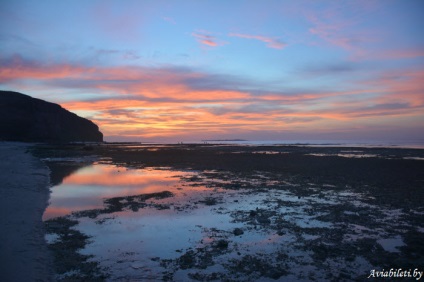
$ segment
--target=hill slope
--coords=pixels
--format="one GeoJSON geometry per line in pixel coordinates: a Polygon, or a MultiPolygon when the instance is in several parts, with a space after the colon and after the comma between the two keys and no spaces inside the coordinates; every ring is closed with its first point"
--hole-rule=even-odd
{"type": "Polygon", "coordinates": [[[31,142],[73,142],[77,141],[94,142],[103,142],[103,135],[99,130],[98,126],[91,121],[81,117],[64,109],[59,105],[16,92],[8,91],[0,91],[0,140],[31,142]]]}

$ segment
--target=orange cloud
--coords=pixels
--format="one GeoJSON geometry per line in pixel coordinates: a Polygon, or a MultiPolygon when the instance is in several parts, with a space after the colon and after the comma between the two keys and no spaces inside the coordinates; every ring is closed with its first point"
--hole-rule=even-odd
{"type": "Polygon", "coordinates": [[[204,32],[200,33],[201,32],[195,32],[197,33],[192,33],[192,36],[195,37],[198,42],[204,45],[206,45],[210,47],[215,47],[224,45],[226,43],[217,40],[216,37],[215,37],[204,32]]]}
{"type": "Polygon", "coordinates": [[[4,64],[0,70],[0,81],[36,80],[41,85],[58,89],[70,89],[81,92],[96,93],[89,101],[68,100],[60,103],[60,96],[57,96],[57,101],[65,108],[90,119],[97,123],[105,136],[124,136],[140,140],[153,140],[157,138],[168,138],[191,139],[193,135],[205,138],[244,132],[275,131],[287,130],[312,132],[327,128],[342,128],[347,124],[367,124],[373,120],[383,120],[383,117],[423,117],[424,71],[408,71],[387,73],[379,79],[361,82],[361,87],[349,91],[305,92],[298,93],[270,92],[243,90],[242,85],[249,82],[178,68],[147,68],[131,66],[127,67],[96,67],[65,65],[42,65],[18,59],[4,64]]]}
{"type": "MultiPolygon", "coordinates": [[[[260,109],[261,103],[257,101],[253,102],[246,101],[242,103],[230,102],[222,103],[217,106],[213,104],[190,102],[183,103],[163,102],[156,103],[135,100],[121,101],[106,100],[102,101],[70,103],[61,104],[65,108],[76,111],[92,110],[97,113],[92,119],[99,124],[105,135],[115,135],[132,136],[140,138],[151,138],[167,136],[175,136],[220,133],[242,130],[272,130],[276,128],[286,128],[298,125],[310,125],[317,121],[324,119],[347,120],[342,114],[321,111],[321,112],[301,106],[294,110],[281,110],[277,108],[266,110],[260,109]],[[251,106],[251,110],[245,111],[239,107],[243,106],[251,106]],[[223,113],[220,112],[223,106],[227,108],[223,113]]],[[[200,94],[208,95],[208,91],[200,94]]]]}
{"type": "Polygon", "coordinates": [[[87,74],[92,73],[93,69],[85,67],[80,66],[76,66],[68,64],[61,64],[49,65],[47,66],[25,61],[24,59],[17,55],[16,55],[6,62],[2,62],[2,66],[0,68],[0,82],[5,82],[18,79],[38,79],[42,80],[64,78],[73,78],[82,77],[83,73],[87,74]]]}
{"type": "Polygon", "coordinates": [[[387,73],[379,79],[368,82],[372,86],[380,88],[385,93],[377,99],[377,103],[406,103],[410,104],[411,111],[414,108],[420,108],[424,107],[424,70],[409,71],[405,71],[396,71],[387,73]]]}
{"type": "MultiPolygon", "coordinates": [[[[132,136],[139,139],[179,136],[191,136],[209,134],[222,134],[230,132],[258,130],[266,130],[271,131],[276,129],[317,130],[329,124],[342,126],[345,122],[372,117],[392,115],[407,115],[410,110],[408,106],[384,103],[375,98],[386,94],[383,90],[370,88],[355,91],[316,93],[308,93],[293,95],[271,94],[260,96],[253,96],[248,93],[233,91],[195,90],[183,85],[161,85],[157,84],[153,94],[143,93],[150,97],[158,98],[157,93],[162,93],[163,97],[173,98],[166,100],[138,100],[136,94],[127,100],[109,100],[86,102],[73,102],[62,104],[65,108],[76,111],[93,111],[97,113],[92,118],[99,124],[105,135],[113,135],[132,136]]],[[[393,87],[391,91],[403,91],[407,89],[393,87]]],[[[419,81],[420,77],[417,73],[415,80],[419,81]]]]}

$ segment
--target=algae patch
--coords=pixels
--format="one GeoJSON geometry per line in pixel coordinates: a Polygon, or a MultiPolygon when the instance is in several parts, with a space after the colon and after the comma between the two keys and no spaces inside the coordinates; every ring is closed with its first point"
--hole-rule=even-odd
{"type": "Polygon", "coordinates": [[[156,199],[156,200],[168,198],[173,196],[173,193],[168,191],[163,191],[161,192],[153,193],[136,195],[132,196],[122,197],[117,197],[105,199],[104,202],[105,208],[101,209],[83,210],[84,211],[73,212],[72,214],[77,217],[84,217],[95,218],[101,214],[109,214],[126,210],[131,210],[136,213],[140,208],[153,207],[157,209],[169,209],[169,206],[161,204],[153,203],[146,203],[147,200],[152,199],[156,199]]]}
{"type": "Polygon", "coordinates": [[[60,217],[51,219],[44,222],[47,235],[55,235],[55,240],[48,245],[54,256],[55,268],[57,276],[55,280],[60,281],[103,281],[108,277],[100,268],[98,263],[90,260],[93,256],[85,255],[81,254],[79,251],[83,249],[88,242],[90,237],[72,228],[77,225],[78,221],[74,220],[69,217],[60,217]]]}

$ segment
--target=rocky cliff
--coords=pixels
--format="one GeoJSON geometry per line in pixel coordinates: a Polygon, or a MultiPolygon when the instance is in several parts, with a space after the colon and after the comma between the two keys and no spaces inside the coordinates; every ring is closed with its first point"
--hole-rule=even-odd
{"type": "Polygon", "coordinates": [[[89,120],[78,116],[64,109],[59,105],[31,97],[20,93],[8,91],[0,91],[0,140],[11,141],[38,142],[75,142],[79,141],[90,142],[103,142],[103,135],[99,130],[98,126],[89,120]]]}

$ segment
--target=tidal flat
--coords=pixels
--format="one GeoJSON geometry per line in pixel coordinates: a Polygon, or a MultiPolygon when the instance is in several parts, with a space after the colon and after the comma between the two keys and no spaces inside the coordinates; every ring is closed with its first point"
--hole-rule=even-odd
{"type": "Polygon", "coordinates": [[[157,145],[147,144],[106,144],[96,145],[40,145],[31,151],[50,167],[51,188],[50,203],[43,216],[48,244],[55,257],[56,280],[61,281],[322,281],[351,281],[366,280],[371,271],[395,268],[424,270],[424,149],[311,146],[296,145],[250,146],[199,144],[157,145]]]}

